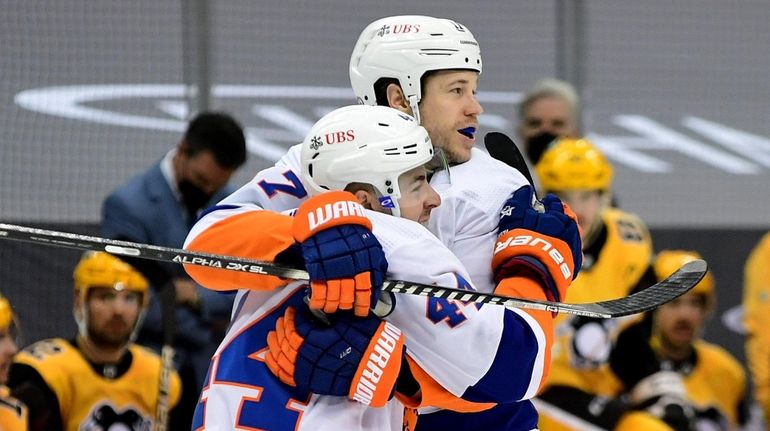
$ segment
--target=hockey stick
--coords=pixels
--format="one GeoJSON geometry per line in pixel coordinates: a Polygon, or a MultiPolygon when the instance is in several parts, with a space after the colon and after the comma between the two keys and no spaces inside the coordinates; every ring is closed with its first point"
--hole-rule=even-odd
{"type": "Polygon", "coordinates": [[[169,423],[169,403],[171,374],[174,369],[173,359],[175,352],[173,344],[174,338],[176,331],[176,291],[172,281],[170,281],[164,286],[163,286],[158,294],[160,301],[161,307],[163,339],[163,344],[161,350],[161,365],[158,386],[158,396],[156,408],[156,420],[153,431],[167,431],[169,423]]]}
{"type": "Polygon", "coordinates": [[[505,134],[498,132],[488,132],[484,138],[484,143],[489,155],[522,173],[534,189],[534,183],[530,171],[524,158],[520,151],[513,141],[505,134]]]}
{"type": "MultiPolygon", "coordinates": [[[[664,280],[630,296],[601,302],[578,304],[522,299],[398,280],[386,280],[381,287],[383,291],[441,298],[453,300],[566,313],[598,318],[615,318],[649,311],[684,294],[702,279],[708,269],[704,260],[696,260],[686,264],[664,280]]],[[[190,251],[75,234],[0,223],[0,239],[6,239],[85,250],[104,251],[113,254],[181,264],[189,264],[306,281],[309,277],[306,271],[251,259],[190,251]]]]}
{"type": "Polygon", "coordinates": [[[176,289],[172,280],[165,284],[158,293],[158,297],[160,300],[161,314],[163,329],[163,346],[160,350],[160,375],[158,379],[158,403],[155,407],[155,425],[152,431],[165,431],[168,429],[169,413],[169,407],[168,402],[171,389],[171,374],[174,370],[174,336],[176,333],[176,289]]]}

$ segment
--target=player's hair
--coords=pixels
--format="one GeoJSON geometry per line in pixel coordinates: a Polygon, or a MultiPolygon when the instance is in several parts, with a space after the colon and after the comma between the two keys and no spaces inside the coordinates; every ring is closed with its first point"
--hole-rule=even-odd
{"type": "Polygon", "coordinates": [[[561,99],[568,103],[573,120],[577,123],[580,114],[579,99],[576,91],[572,85],[568,82],[553,78],[544,78],[535,83],[519,105],[518,113],[520,120],[524,118],[527,111],[534,102],[542,98],[549,97],[555,97],[561,99]]]}
{"type": "Polygon", "coordinates": [[[244,164],[247,158],[245,137],[242,126],[229,114],[222,112],[201,112],[189,124],[183,138],[187,148],[187,154],[192,156],[202,151],[211,151],[216,161],[221,167],[234,169],[244,164]]]}

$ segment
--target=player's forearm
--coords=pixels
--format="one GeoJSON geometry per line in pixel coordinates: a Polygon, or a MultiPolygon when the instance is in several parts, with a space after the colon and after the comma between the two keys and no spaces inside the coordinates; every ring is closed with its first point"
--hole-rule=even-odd
{"type": "MultiPolygon", "coordinates": [[[[185,243],[185,249],[217,254],[240,256],[263,261],[274,261],[278,255],[295,243],[291,233],[292,218],[278,213],[243,207],[225,209],[209,213],[196,223],[185,243]]],[[[275,277],[194,265],[185,265],[185,269],[192,278],[202,286],[215,290],[232,290],[243,289],[268,290],[284,285],[285,281],[275,277]]]]}
{"type": "MultiPolygon", "coordinates": [[[[441,321],[437,329],[432,321],[425,320],[430,327],[421,329],[413,324],[402,325],[407,336],[407,347],[412,359],[412,367],[419,366],[421,370],[414,375],[425,374],[428,380],[443,388],[441,392],[449,392],[456,398],[472,403],[490,404],[515,402],[534,397],[547,374],[550,346],[539,322],[526,312],[519,310],[507,310],[495,307],[482,307],[479,311],[472,304],[462,309],[467,315],[467,319],[448,330],[440,330],[446,321],[441,321]],[[426,329],[445,333],[431,338],[421,336],[426,329]]],[[[393,319],[399,319],[409,298],[399,298],[393,319]]],[[[543,313],[543,319],[552,319],[551,313],[543,313]]],[[[415,320],[415,313],[411,313],[411,321],[415,320]]],[[[422,399],[421,403],[434,402],[422,399]]],[[[444,304],[448,307],[454,304],[444,304]]]]}
{"type": "Polygon", "coordinates": [[[409,367],[409,374],[417,388],[412,385],[408,385],[409,390],[405,394],[403,382],[401,387],[397,386],[396,397],[405,405],[412,408],[425,407],[434,407],[462,412],[474,412],[486,410],[494,406],[494,403],[484,403],[469,401],[451,392],[439,383],[416,362],[407,354],[406,363],[401,367],[409,367]]]}

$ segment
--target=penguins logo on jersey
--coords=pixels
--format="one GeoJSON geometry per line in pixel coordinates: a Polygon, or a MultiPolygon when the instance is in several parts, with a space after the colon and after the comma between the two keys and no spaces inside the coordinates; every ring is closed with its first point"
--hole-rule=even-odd
{"type": "Polygon", "coordinates": [[[101,404],[95,406],[87,420],[79,428],[80,431],[151,431],[152,427],[152,421],[144,417],[136,410],[130,407],[118,413],[110,404],[101,404]]]}

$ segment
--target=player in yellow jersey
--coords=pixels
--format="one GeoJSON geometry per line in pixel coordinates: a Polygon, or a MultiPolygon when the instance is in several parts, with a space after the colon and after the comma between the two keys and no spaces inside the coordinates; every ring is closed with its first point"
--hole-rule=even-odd
{"type": "Polygon", "coordinates": [[[770,325],[770,232],[768,232],[753,249],[745,265],[743,298],[744,320],[747,333],[745,348],[748,365],[754,386],[755,399],[763,409],[765,423],[770,425],[770,333],[767,329],[770,325]]]}
{"type": "MultiPolygon", "coordinates": [[[[570,206],[577,215],[582,234],[584,259],[580,276],[574,280],[564,301],[582,303],[625,297],[640,285],[645,286],[655,283],[650,264],[652,252],[652,242],[647,228],[637,216],[611,206],[613,169],[602,153],[586,139],[561,138],[551,143],[534,168],[541,185],[540,194],[554,193],[570,206]]],[[[537,401],[540,417],[540,427],[543,431],[573,429],[587,422],[595,426],[611,429],[625,410],[625,406],[612,398],[619,388],[620,382],[612,375],[607,363],[613,342],[623,322],[617,318],[604,320],[565,315],[556,318],[556,335],[551,372],[546,384],[537,401]]]]}
{"type": "MultiPolygon", "coordinates": [[[[669,422],[669,427],[662,426],[641,428],[638,414],[627,414],[618,425],[616,431],[643,429],[710,430],[732,430],[744,425],[747,418],[746,405],[746,376],[741,364],[724,349],[701,339],[700,334],[705,322],[715,307],[714,279],[710,271],[691,291],[647,315],[644,320],[623,331],[611,356],[611,367],[624,384],[631,403],[648,412],[672,416],[679,414],[679,420],[669,422]]],[[[687,262],[701,258],[697,252],[678,250],[665,250],[658,253],[654,265],[656,279],[662,280],[687,262]]]]}
{"type": "MultiPolygon", "coordinates": [[[[136,270],[114,256],[100,252],[89,252],[84,255],[74,270],[74,314],[79,330],[74,339],[67,340],[59,338],[40,341],[26,348],[17,355],[12,366],[9,385],[14,393],[27,402],[30,409],[30,430],[150,430],[154,424],[159,395],[161,368],[160,358],[150,350],[134,344],[133,339],[140,326],[149,302],[148,283],[136,270]]],[[[181,383],[176,372],[171,372],[168,405],[175,406],[179,399],[181,383]]]]}
{"type": "Polygon", "coordinates": [[[5,385],[8,379],[10,366],[17,351],[15,318],[9,301],[0,294],[0,430],[27,430],[27,409],[25,405],[17,399],[10,396],[10,391],[5,385]]]}

